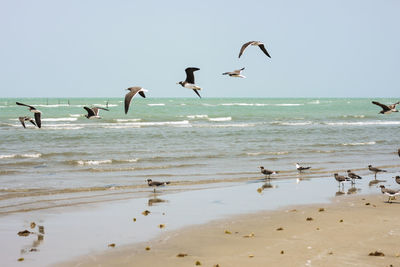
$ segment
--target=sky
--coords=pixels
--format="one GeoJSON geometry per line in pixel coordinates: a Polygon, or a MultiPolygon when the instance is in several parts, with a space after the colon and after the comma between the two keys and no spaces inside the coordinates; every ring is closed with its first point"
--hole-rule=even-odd
{"type": "Polygon", "coordinates": [[[141,86],[149,90],[147,97],[198,97],[190,90],[175,84],[185,79],[185,67],[201,68],[195,74],[196,84],[203,88],[200,93],[204,97],[400,97],[400,15],[400,1],[396,0],[276,0],[218,1],[214,0],[192,1],[171,0],[167,1],[82,0],[0,0],[0,97],[119,97],[126,94],[125,89],[132,86],[141,86]],[[255,40],[264,42],[271,58],[266,57],[258,47],[248,47],[239,60],[238,55],[242,43],[255,40]],[[245,79],[226,77],[222,73],[243,67],[245,79]]]}

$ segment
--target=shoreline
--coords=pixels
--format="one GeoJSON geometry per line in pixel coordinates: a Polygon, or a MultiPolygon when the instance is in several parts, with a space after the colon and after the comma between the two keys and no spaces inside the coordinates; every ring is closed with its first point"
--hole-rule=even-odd
{"type": "Polygon", "coordinates": [[[383,202],[388,199],[380,194],[352,195],[332,198],[330,203],[299,205],[292,205],[276,210],[237,215],[226,218],[214,220],[205,224],[190,226],[168,232],[148,241],[137,244],[127,245],[89,254],[67,262],[56,263],[52,266],[108,266],[112,265],[123,266],[146,266],[150,263],[154,266],[195,266],[197,261],[204,266],[275,266],[279,264],[286,266],[385,266],[396,265],[400,263],[400,249],[396,248],[400,234],[400,226],[397,222],[400,218],[400,201],[390,204],[383,202]],[[386,256],[369,256],[368,254],[375,251],[382,252],[386,256]]]}

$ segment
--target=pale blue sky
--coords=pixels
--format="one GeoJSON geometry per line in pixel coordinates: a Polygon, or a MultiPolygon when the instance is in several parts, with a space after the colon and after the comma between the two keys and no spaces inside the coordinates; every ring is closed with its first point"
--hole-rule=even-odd
{"type": "Polygon", "coordinates": [[[196,74],[196,83],[203,88],[201,95],[208,97],[400,97],[400,92],[400,15],[400,0],[327,0],[237,1],[233,0],[225,1],[206,0],[202,1],[139,1],[117,0],[112,1],[80,0],[57,1],[51,0],[0,0],[0,87],[1,97],[117,97],[125,94],[124,89],[131,86],[142,86],[149,90],[148,97],[197,97],[193,92],[176,84],[185,78],[184,68],[191,66],[201,68],[196,74]],[[264,42],[272,58],[267,58],[257,47],[249,47],[239,60],[238,55],[241,45],[249,40],[259,40],[264,42]],[[246,67],[244,74],[248,79],[228,78],[220,73],[246,67]]]}

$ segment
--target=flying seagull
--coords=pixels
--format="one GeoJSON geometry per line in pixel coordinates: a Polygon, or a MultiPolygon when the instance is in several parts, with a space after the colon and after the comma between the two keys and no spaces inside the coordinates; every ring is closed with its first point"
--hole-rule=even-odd
{"type": "Polygon", "coordinates": [[[194,72],[200,70],[199,68],[194,67],[190,67],[185,69],[186,74],[186,78],[185,81],[181,81],[176,84],[180,84],[183,87],[191,89],[201,98],[200,93],[197,91],[203,89],[201,88],[196,85],[195,84],[194,72]]]}
{"type": "Polygon", "coordinates": [[[35,107],[18,102],[16,102],[17,105],[26,106],[30,112],[34,113],[34,114],[36,125],[39,128],[41,128],[41,112],[35,108],[35,107]]]}
{"type": "Polygon", "coordinates": [[[362,179],[362,177],[352,172],[350,171],[352,170],[347,170],[347,176],[352,179],[352,184],[355,184],[355,179],[362,179]]]}
{"type": "Polygon", "coordinates": [[[109,111],[108,109],[100,107],[96,107],[90,108],[86,106],[83,107],[88,113],[89,114],[85,115],[86,118],[91,119],[97,118],[100,119],[101,117],[99,115],[99,111],[100,109],[104,110],[109,111]]]}
{"type": "MultiPolygon", "coordinates": [[[[334,173],[334,177],[337,182],[338,180],[339,186],[340,188],[340,184],[345,181],[348,181],[348,178],[344,176],[338,175],[338,173],[334,173]]],[[[343,187],[343,184],[342,185],[343,187]]]]}
{"type": "Polygon", "coordinates": [[[270,59],[271,57],[265,47],[263,43],[259,41],[250,41],[242,45],[241,50],[240,48],[239,58],[240,58],[246,48],[250,45],[254,46],[258,46],[270,59]]]}
{"type": "Polygon", "coordinates": [[[389,196],[388,201],[388,203],[391,203],[391,198],[392,198],[400,194],[400,190],[396,190],[385,188],[385,186],[384,185],[380,185],[381,190],[382,194],[385,194],[389,196]]]}
{"type": "Polygon", "coordinates": [[[383,109],[378,113],[383,114],[389,114],[393,112],[398,112],[398,110],[396,110],[396,104],[397,106],[400,102],[397,102],[393,104],[389,105],[382,104],[376,101],[372,101],[372,104],[374,104],[379,106],[383,109]]]}
{"type": "Polygon", "coordinates": [[[304,167],[299,165],[299,163],[296,163],[296,167],[299,172],[302,172],[303,170],[307,170],[311,168],[312,167],[304,167]]]}
{"type": "Polygon", "coordinates": [[[386,172],[388,171],[377,168],[371,166],[373,165],[368,165],[368,167],[370,171],[375,173],[375,180],[376,178],[377,173],[382,172],[386,172]]]}
{"type": "Polygon", "coordinates": [[[270,179],[270,175],[275,174],[279,173],[278,172],[265,169],[263,166],[258,167],[261,169],[261,173],[267,176],[266,178],[270,179]]]}
{"type": "Polygon", "coordinates": [[[233,72],[227,72],[221,74],[223,75],[229,75],[231,77],[246,78],[245,76],[241,75],[241,72],[245,69],[244,67],[238,70],[234,70],[233,72]]]}
{"type": "Polygon", "coordinates": [[[155,188],[161,186],[166,185],[171,183],[169,181],[165,182],[152,181],[152,179],[147,179],[148,185],[148,186],[153,187],[154,187],[154,192],[156,191],[155,188]]]}
{"type": "Polygon", "coordinates": [[[129,88],[125,89],[131,91],[125,95],[125,114],[127,114],[132,98],[137,94],[138,94],[144,98],[146,98],[144,91],[145,92],[149,91],[141,87],[131,87],[129,88]]]}
{"type": "Polygon", "coordinates": [[[19,117],[19,120],[24,128],[26,128],[25,121],[28,121],[31,122],[35,127],[36,125],[35,121],[31,118],[26,116],[22,117],[19,117]]]}

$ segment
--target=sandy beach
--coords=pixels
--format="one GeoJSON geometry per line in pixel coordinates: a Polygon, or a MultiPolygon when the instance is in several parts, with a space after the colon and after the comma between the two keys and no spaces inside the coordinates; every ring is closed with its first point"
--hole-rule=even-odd
{"type": "Polygon", "coordinates": [[[278,210],[238,216],[229,219],[217,220],[204,225],[188,227],[184,229],[165,234],[150,241],[132,246],[114,247],[105,252],[89,254],[74,261],[56,265],[59,266],[223,266],[381,266],[398,266],[400,262],[400,250],[398,244],[400,233],[400,202],[386,203],[387,197],[380,194],[372,195],[351,195],[334,198],[331,204],[306,205],[296,206],[278,210]],[[381,252],[385,256],[368,256],[372,252],[381,252]]]}

